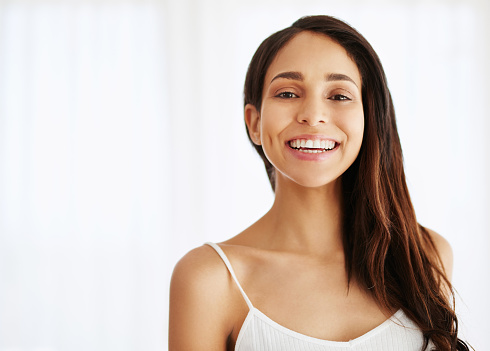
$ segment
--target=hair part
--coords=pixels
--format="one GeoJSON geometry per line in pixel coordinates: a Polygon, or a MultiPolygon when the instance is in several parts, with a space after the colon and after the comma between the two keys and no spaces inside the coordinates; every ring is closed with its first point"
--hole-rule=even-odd
{"type": "MultiPolygon", "coordinates": [[[[394,109],[385,74],[378,56],[364,37],[346,23],[329,16],[307,16],[299,19],[289,27],[275,33],[263,41],[252,58],[246,76],[244,92],[244,103],[253,105],[257,111],[261,109],[264,81],[268,69],[278,52],[298,33],[308,31],[325,35],[343,47],[358,67],[362,82],[362,99],[365,122],[363,139],[359,155],[351,166],[342,176],[342,185],[344,200],[343,244],[349,281],[353,278],[364,287],[369,289],[376,300],[382,307],[393,309],[401,308],[416,323],[423,333],[425,340],[424,351],[430,339],[439,350],[469,350],[467,344],[458,338],[458,320],[454,310],[454,295],[451,284],[444,274],[440,257],[428,231],[418,224],[406,184],[401,146],[397,129],[394,109]],[[451,294],[449,298],[444,294],[445,285],[450,288],[451,294]]],[[[275,169],[265,155],[261,145],[255,144],[250,140],[263,161],[273,190],[275,190],[275,169]]]]}

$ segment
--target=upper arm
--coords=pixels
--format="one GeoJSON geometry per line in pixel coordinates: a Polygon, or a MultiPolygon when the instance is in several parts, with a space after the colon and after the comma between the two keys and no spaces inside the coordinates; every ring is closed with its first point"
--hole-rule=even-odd
{"type": "Polygon", "coordinates": [[[447,240],[442,236],[434,231],[426,228],[430,235],[436,249],[437,250],[443,265],[442,269],[445,274],[447,279],[450,281],[452,280],[453,264],[453,252],[451,246],[447,240]]]}
{"type": "Polygon", "coordinates": [[[175,266],[170,285],[169,338],[169,351],[192,350],[226,350],[226,343],[230,330],[230,319],[226,312],[229,299],[229,293],[227,289],[228,277],[226,269],[216,254],[209,248],[204,246],[193,250],[184,256],[175,266]]]}

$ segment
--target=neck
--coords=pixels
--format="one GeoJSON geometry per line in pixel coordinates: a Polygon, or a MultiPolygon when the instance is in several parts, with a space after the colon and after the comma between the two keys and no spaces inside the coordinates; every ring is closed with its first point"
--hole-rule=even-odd
{"type": "Polygon", "coordinates": [[[274,204],[266,217],[271,226],[270,230],[271,248],[319,256],[330,256],[334,253],[343,254],[342,229],[342,195],[340,179],[319,188],[309,188],[303,187],[287,179],[277,178],[276,191],[274,204]]]}

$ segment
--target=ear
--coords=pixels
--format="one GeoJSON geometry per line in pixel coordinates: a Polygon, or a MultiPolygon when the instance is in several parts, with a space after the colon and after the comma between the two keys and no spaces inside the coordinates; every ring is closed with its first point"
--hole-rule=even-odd
{"type": "Polygon", "coordinates": [[[247,126],[250,137],[254,144],[261,145],[260,121],[260,115],[255,106],[251,104],[247,104],[244,109],[245,122],[247,126]]]}

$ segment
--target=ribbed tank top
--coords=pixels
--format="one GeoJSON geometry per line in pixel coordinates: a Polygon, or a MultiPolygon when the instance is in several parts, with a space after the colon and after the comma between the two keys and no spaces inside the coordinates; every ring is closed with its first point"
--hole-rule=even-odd
{"type": "MultiPolygon", "coordinates": [[[[409,319],[401,309],[383,323],[365,334],[355,339],[345,342],[329,341],[308,336],[289,329],[273,321],[259,310],[255,308],[242,288],[234,272],[230,262],[220,246],[214,243],[207,242],[206,244],[214,248],[222,259],[248,306],[249,311],[243,323],[238,335],[234,351],[359,351],[423,351],[423,334],[413,321],[409,319]]],[[[428,346],[425,350],[430,350],[433,345],[430,341],[428,346]]]]}

